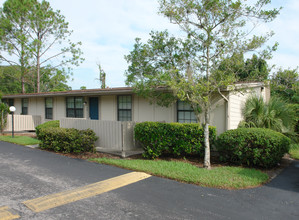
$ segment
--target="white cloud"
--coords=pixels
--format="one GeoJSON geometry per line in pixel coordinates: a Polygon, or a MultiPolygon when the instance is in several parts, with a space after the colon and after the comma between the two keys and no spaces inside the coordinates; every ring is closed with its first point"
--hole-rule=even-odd
{"type": "MultiPolygon", "coordinates": [[[[143,41],[147,39],[151,30],[160,30],[169,29],[171,33],[178,33],[178,27],[169,23],[167,19],[162,16],[157,14],[158,10],[158,0],[64,0],[49,0],[50,4],[55,10],[59,9],[69,23],[69,26],[74,32],[71,39],[75,42],[81,41],[85,59],[84,63],[78,67],[74,67],[74,81],[69,83],[74,89],[78,89],[82,86],[87,86],[87,88],[94,88],[99,87],[99,82],[95,80],[98,76],[97,62],[100,62],[103,68],[107,73],[107,85],[111,87],[124,86],[125,77],[124,73],[127,68],[127,64],[124,58],[133,48],[136,37],[141,37],[143,41]]],[[[273,22],[266,26],[262,25],[257,31],[264,31],[271,28],[276,34],[269,42],[270,45],[277,40],[280,44],[278,51],[274,53],[273,59],[270,63],[274,63],[279,66],[286,68],[290,67],[294,68],[299,65],[299,45],[298,41],[299,31],[299,0],[290,0],[286,1],[272,1],[276,8],[280,3],[284,7],[277,19],[273,22]]],[[[0,0],[0,4],[3,4],[4,0],[0,0]]]]}
{"type": "Polygon", "coordinates": [[[157,14],[158,8],[158,2],[151,0],[94,0],[86,0],[83,2],[80,0],[71,1],[71,6],[69,1],[51,0],[51,6],[56,9],[60,9],[62,14],[66,17],[66,20],[70,22],[70,28],[74,30],[72,37],[73,41],[82,41],[82,49],[84,53],[85,61],[79,68],[74,69],[74,81],[70,83],[73,89],[79,88],[82,84],[90,88],[98,87],[99,83],[94,81],[94,78],[98,77],[97,63],[100,62],[107,75],[107,85],[111,87],[124,86],[125,77],[124,73],[127,68],[127,64],[123,55],[127,55],[133,47],[136,37],[147,39],[151,30],[160,30],[169,29],[174,32],[178,30],[176,26],[169,24],[168,20],[157,14]]]}
{"type": "Polygon", "coordinates": [[[274,56],[270,63],[274,64],[279,67],[286,68],[296,68],[299,64],[299,43],[298,39],[299,33],[299,27],[298,23],[299,19],[299,0],[291,0],[289,1],[283,1],[283,8],[279,16],[272,23],[268,25],[275,33],[273,37],[270,42],[278,42],[279,44],[278,50],[273,54],[274,56]]]}

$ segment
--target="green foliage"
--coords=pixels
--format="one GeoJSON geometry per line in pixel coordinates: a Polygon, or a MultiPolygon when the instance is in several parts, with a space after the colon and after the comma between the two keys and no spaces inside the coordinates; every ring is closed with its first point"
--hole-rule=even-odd
{"type": "Polygon", "coordinates": [[[298,143],[296,144],[292,144],[289,151],[290,156],[294,159],[299,160],[299,145],[298,143]]]}
{"type": "Polygon", "coordinates": [[[39,140],[36,139],[31,137],[25,136],[18,136],[14,135],[13,139],[11,135],[8,136],[0,136],[0,141],[3,141],[13,143],[20,145],[36,145],[40,143],[39,140]]]}
{"type": "MultiPolygon", "coordinates": [[[[135,138],[142,143],[143,148],[145,152],[144,152],[143,156],[147,158],[152,159],[156,158],[164,154],[170,154],[174,156],[182,156],[186,155],[195,154],[202,155],[204,151],[204,133],[203,129],[197,124],[170,123],[150,122],[144,122],[142,123],[138,123],[135,127],[135,138]]],[[[210,138],[212,144],[215,141],[216,135],[216,130],[214,126],[209,128],[210,134],[210,138]]]]}
{"type": "Polygon", "coordinates": [[[8,56],[3,56],[3,53],[0,54],[0,60],[13,67],[20,72],[20,82],[23,93],[25,90],[25,78],[30,70],[30,61],[33,57],[29,47],[28,24],[28,16],[30,16],[30,9],[32,9],[32,4],[38,1],[34,0],[23,1],[19,0],[7,0],[0,9],[0,24],[1,28],[0,35],[0,51],[4,51],[7,52],[8,56]]]}
{"type": "Polygon", "coordinates": [[[268,128],[280,132],[288,132],[293,131],[295,122],[295,113],[291,107],[287,103],[281,99],[276,97],[271,97],[268,103],[265,103],[262,97],[253,96],[253,97],[248,98],[242,111],[244,119],[239,125],[239,127],[247,127],[268,128]]]}
{"type": "Polygon", "coordinates": [[[8,105],[4,103],[1,102],[1,97],[0,100],[0,131],[2,134],[7,124],[7,118],[9,111],[10,113],[8,105]]]}
{"type": "MultiPolygon", "coordinates": [[[[53,69],[41,68],[40,90],[42,92],[66,91],[71,89],[66,83],[69,78],[70,77],[66,75],[58,69],[53,69]]],[[[21,76],[21,70],[20,66],[0,66],[0,90],[5,94],[17,94],[22,93],[21,76]]],[[[36,80],[32,73],[28,73],[28,75],[24,78],[25,82],[24,83],[26,93],[31,93],[36,92],[36,80]]]]}
{"type": "Polygon", "coordinates": [[[49,121],[44,123],[37,126],[36,127],[35,129],[37,137],[39,138],[40,130],[43,129],[52,128],[56,128],[60,127],[60,123],[59,120],[52,120],[54,121],[49,121]]]}
{"type": "Polygon", "coordinates": [[[63,128],[52,127],[40,129],[38,138],[41,142],[40,145],[41,149],[54,150],[52,151],[59,152],[68,153],[93,152],[95,149],[95,141],[99,138],[95,134],[91,129],[83,130],[71,129],[63,128]]]}
{"type": "Polygon", "coordinates": [[[0,54],[0,60],[15,68],[20,75],[21,88],[23,93],[25,93],[25,84],[30,85],[36,92],[47,91],[51,91],[52,89],[65,90],[69,88],[64,84],[71,74],[71,68],[73,65],[77,66],[84,60],[81,58],[82,53],[79,47],[81,42],[75,43],[71,42],[69,38],[72,32],[68,28],[68,24],[65,20],[64,16],[60,14],[60,11],[54,11],[48,2],[44,0],[40,2],[36,0],[7,0],[0,10],[0,23],[1,27],[0,36],[0,50],[7,53],[0,54]],[[52,82],[43,84],[40,82],[48,82],[50,78],[52,82]],[[53,65],[53,59],[56,60],[53,65]]]}
{"type": "Polygon", "coordinates": [[[297,139],[299,135],[299,81],[299,77],[298,68],[295,69],[279,69],[277,73],[274,74],[271,80],[271,95],[280,97],[284,100],[285,100],[289,103],[289,107],[293,109],[295,112],[296,116],[296,120],[295,131],[297,135],[297,139]]]}
{"type": "Polygon", "coordinates": [[[219,67],[214,74],[220,75],[224,74],[225,75],[229,75],[233,74],[236,75],[237,81],[263,81],[267,79],[270,72],[270,69],[265,59],[254,54],[253,55],[251,59],[248,58],[245,63],[244,59],[244,55],[242,53],[240,54],[233,54],[232,57],[224,59],[219,66],[219,67]]]}
{"type": "Polygon", "coordinates": [[[287,100],[291,103],[294,103],[299,104],[299,75],[297,67],[296,69],[288,69],[282,70],[284,69],[280,69],[272,76],[271,83],[271,95],[277,95],[281,97],[285,100],[287,100]]]}
{"type": "MultiPolygon", "coordinates": [[[[0,89],[3,93],[4,94],[17,94],[22,92],[22,87],[20,82],[21,80],[20,68],[19,68],[12,66],[0,66],[0,89]]],[[[25,88],[28,89],[30,88],[25,88]]]]}
{"type": "Polygon", "coordinates": [[[263,81],[267,79],[270,72],[270,70],[267,64],[266,60],[261,57],[259,57],[255,54],[254,54],[251,59],[246,59],[244,71],[243,73],[239,75],[241,80],[262,81],[263,81]]]}
{"type": "MultiPolygon", "coordinates": [[[[204,114],[205,132],[207,133],[210,122],[209,113],[211,105],[211,98],[213,93],[217,92],[221,93],[221,89],[233,84],[236,80],[235,74],[214,74],[219,67],[222,60],[230,57],[234,54],[239,54],[255,50],[261,47],[274,33],[267,33],[263,36],[257,36],[249,33],[255,27],[257,22],[271,22],[279,13],[279,9],[264,9],[272,2],[258,0],[248,5],[246,0],[235,1],[227,0],[217,1],[195,0],[159,0],[160,5],[159,12],[181,28],[185,36],[182,38],[170,37],[167,31],[161,32],[152,32],[147,43],[141,43],[140,39],[136,39],[133,51],[125,57],[130,66],[126,72],[127,79],[126,84],[132,86],[137,94],[155,101],[160,105],[168,105],[178,99],[188,102],[193,107],[196,116],[199,121],[201,113],[196,111],[198,105],[204,114]]],[[[206,134],[205,149],[206,149],[205,160],[205,167],[210,167],[209,157],[209,135],[206,134]]],[[[268,48],[262,52],[265,56],[270,54],[276,47],[276,45],[272,48],[268,48]]]]}
{"type": "MultiPolygon", "coordinates": [[[[66,91],[71,90],[71,87],[68,86],[67,83],[70,78],[70,76],[65,72],[59,69],[58,69],[51,67],[50,68],[46,67],[42,67],[40,70],[41,75],[40,80],[40,92],[49,92],[66,91]]],[[[34,80],[35,85],[36,84],[36,80],[34,80]]]]}
{"type": "Polygon", "coordinates": [[[220,159],[225,162],[227,162],[239,165],[254,166],[263,167],[268,168],[276,166],[281,160],[284,154],[288,152],[291,142],[289,138],[282,134],[269,129],[255,128],[240,128],[233,130],[229,130],[221,134],[217,139],[216,143],[216,147],[220,155],[220,159]]]}
{"type": "Polygon", "coordinates": [[[294,129],[294,131],[296,134],[299,142],[299,103],[296,104],[289,104],[288,106],[292,109],[293,109],[294,112],[296,117],[295,121],[296,121],[294,129]]]}
{"type": "Polygon", "coordinates": [[[264,183],[268,180],[268,175],[264,173],[259,170],[239,167],[230,167],[224,166],[220,167],[216,167],[210,170],[202,169],[197,166],[184,162],[174,161],[154,160],[133,160],[100,158],[90,159],[92,161],[104,164],[112,165],[128,169],[137,171],[144,172],[161,177],[173,179],[179,181],[198,185],[208,187],[222,188],[229,189],[239,189],[251,187],[255,187],[259,186],[264,183]]]}

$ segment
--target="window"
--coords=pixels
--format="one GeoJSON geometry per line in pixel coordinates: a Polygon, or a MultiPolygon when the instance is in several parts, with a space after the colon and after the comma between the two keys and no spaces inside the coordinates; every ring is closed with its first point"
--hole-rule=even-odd
{"type": "Polygon", "coordinates": [[[21,114],[24,115],[28,115],[28,100],[29,99],[26,98],[22,99],[22,110],[21,114]]]}
{"type": "Polygon", "coordinates": [[[129,95],[125,95],[127,96],[118,96],[118,121],[132,121],[132,97],[129,95]]]}
{"type": "Polygon", "coordinates": [[[45,98],[45,118],[48,119],[53,119],[53,98],[45,98]]]}
{"type": "Polygon", "coordinates": [[[197,123],[197,121],[193,110],[190,104],[183,101],[178,100],[177,105],[177,121],[180,123],[197,123]]]}
{"type": "Polygon", "coordinates": [[[79,118],[83,118],[83,97],[68,97],[66,100],[66,116],[68,117],[79,118]]]}
{"type": "Polygon", "coordinates": [[[14,106],[14,99],[3,99],[3,102],[7,104],[9,106],[14,106]]]}

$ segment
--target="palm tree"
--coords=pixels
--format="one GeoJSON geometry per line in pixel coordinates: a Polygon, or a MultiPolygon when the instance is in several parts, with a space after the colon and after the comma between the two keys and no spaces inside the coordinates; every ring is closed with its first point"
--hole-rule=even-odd
{"type": "Polygon", "coordinates": [[[265,103],[262,97],[253,96],[253,97],[248,98],[243,109],[242,112],[244,119],[239,125],[239,127],[253,127],[266,128],[274,130],[280,132],[285,133],[293,131],[295,120],[295,113],[292,108],[290,108],[286,102],[281,99],[277,97],[272,97],[267,104],[265,103]]]}

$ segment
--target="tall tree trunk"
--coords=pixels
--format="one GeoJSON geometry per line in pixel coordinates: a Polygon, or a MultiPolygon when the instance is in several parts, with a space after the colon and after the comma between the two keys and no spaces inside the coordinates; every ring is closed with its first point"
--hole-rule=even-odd
{"type": "Polygon", "coordinates": [[[204,133],[204,141],[205,149],[204,164],[204,168],[211,169],[210,158],[210,151],[209,134],[209,114],[208,109],[210,108],[206,108],[205,111],[205,116],[204,133]]]}
{"type": "Polygon", "coordinates": [[[38,32],[37,35],[38,41],[37,45],[36,58],[36,62],[37,78],[36,77],[37,82],[36,82],[37,84],[37,93],[40,93],[40,52],[41,48],[40,43],[41,45],[41,39],[40,32],[38,32]]]}
{"type": "Polygon", "coordinates": [[[22,92],[24,95],[26,91],[25,88],[25,78],[22,72],[21,82],[22,88],[22,92]]]}
{"type": "Polygon", "coordinates": [[[36,69],[37,67],[37,93],[40,93],[40,59],[39,54],[38,52],[37,59],[37,64],[36,69]]]}
{"type": "Polygon", "coordinates": [[[26,91],[25,90],[25,78],[26,72],[25,74],[26,69],[25,71],[24,61],[25,57],[24,59],[23,45],[22,47],[22,51],[21,54],[22,52],[21,60],[20,64],[21,63],[20,71],[21,69],[21,82],[22,92],[24,95],[26,91]]]}
{"type": "Polygon", "coordinates": [[[209,126],[210,120],[209,116],[210,106],[210,96],[209,98],[210,91],[209,86],[210,88],[209,74],[210,76],[210,32],[208,32],[208,38],[207,42],[209,46],[207,46],[207,50],[206,59],[207,60],[206,67],[206,71],[207,89],[207,100],[205,101],[204,118],[205,116],[204,133],[205,152],[204,163],[204,168],[211,169],[210,158],[210,152],[209,133],[209,126]]]}

